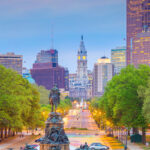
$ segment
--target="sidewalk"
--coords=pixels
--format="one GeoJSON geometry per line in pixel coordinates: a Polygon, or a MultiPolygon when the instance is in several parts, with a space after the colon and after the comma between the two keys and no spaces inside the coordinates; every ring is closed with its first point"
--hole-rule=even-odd
{"type": "Polygon", "coordinates": [[[143,149],[139,147],[139,146],[135,144],[130,142],[131,141],[128,141],[128,145],[127,146],[129,150],[143,150],[143,149]]]}
{"type": "Polygon", "coordinates": [[[6,139],[0,143],[0,150],[7,150],[9,148],[13,148],[15,150],[19,150],[21,146],[22,147],[25,146],[26,143],[31,144],[29,143],[35,142],[33,141],[39,137],[37,136],[38,137],[30,135],[26,135],[22,138],[18,137],[20,136],[11,137],[6,139]]]}

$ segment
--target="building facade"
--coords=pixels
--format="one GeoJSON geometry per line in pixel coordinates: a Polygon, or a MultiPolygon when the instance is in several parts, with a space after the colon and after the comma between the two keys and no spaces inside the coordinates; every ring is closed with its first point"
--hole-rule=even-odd
{"type": "Polygon", "coordinates": [[[139,64],[146,64],[150,66],[150,31],[144,31],[144,32],[137,34],[137,35],[133,40],[133,45],[132,56],[131,63],[134,64],[135,67],[138,67],[139,64]]]}
{"type": "Polygon", "coordinates": [[[64,68],[65,70],[65,90],[68,91],[69,91],[69,72],[68,68],[64,68]]]}
{"type": "Polygon", "coordinates": [[[37,58],[31,70],[31,74],[33,79],[35,80],[36,84],[40,86],[40,85],[45,87],[45,88],[49,90],[55,86],[53,85],[57,85],[59,89],[69,90],[69,73],[68,69],[65,68],[58,65],[58,52],[55,50],[43,51],[43,50],[39,53],[38,53],[36,58],[37,58]]]}
{"type": "Polygon", "coordinates": [[[119,74],[121,69],[126,67],[126,48],[124,47],[117,47],[119,48],[112,49],[111,52],[111,62],[114,66],[114,74],[119,74]]]}
{"type": "Polygon", "coordinates": [[[71,74],[69,74],[69,87],[74,87],[75,84],[77,80],[77,74],[75,73],[71,74]]]}
{"type": "Polygon", "coordinates": [[[9,53],[5,54],[0,54],[0,64],[7,68],[8,68],[12,69],[16,71],[20,74],[22,74],[22,70],[23,56],[21,55],[17,55],[13,53],[9,53]]]}
{"type": "Polygon", "coordinates": [[[52,63],[53,67],[57,66],[58,62],[58,51],[54,49],[49,49],[51,50],[42,50],[37,54],[36,59],[36,63],[52,63]]]}
{"type": "Polygon", "coordinates": [[[109,61],[111,60],[106,57],[100,57],[102,58],[98,59],[98,62],[94,65],[93,76],[93,96],[94,96],[98,97],[103,95],[105,87],[108,81],[112,79],[114,73],[113,69],[114,70],[113,64],[109,61]]]}
{"type": "Polygon", "coordinates": [[[143,32],[141,31],[146,31],[150,26],[150,0],[127,0],[127,5],[126,3],[127,9],[127,41],[127,64],[131,64],[131,60],[133,60],[132,55],[133,43],[133,39],[138,35],[136,34],[143,32]]]}

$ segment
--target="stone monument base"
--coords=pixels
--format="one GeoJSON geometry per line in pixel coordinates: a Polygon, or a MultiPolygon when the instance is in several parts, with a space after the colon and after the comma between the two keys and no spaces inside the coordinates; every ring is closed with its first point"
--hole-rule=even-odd
{"type": "Polygon", "coordinates": [[[40,150],[71,150],[69,148],[69,144],[57,144],[59,145],[53,144],[40,144],[40,150]]]}
{"type": "Polygon", "coordinates": [[[70,143],[68,138],[65,133],[64,128],[64,123],[60,114],[55,112],[51,112],[49,115],[49,116],[46,122],[45,135],[45,136],[41,142],[40,143],[40,150],[69,150],[69,145],[70,143]]]}

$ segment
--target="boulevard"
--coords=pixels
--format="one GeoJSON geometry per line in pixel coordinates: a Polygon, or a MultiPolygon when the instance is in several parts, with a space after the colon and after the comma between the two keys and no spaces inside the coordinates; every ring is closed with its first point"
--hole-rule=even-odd
{"type": "Polygon", "coordinates": [[[89,111],[90,110],[75,109],[71,109],[73,110],[70,110],[68,115],[63,119],[65,123],[64,127],[67,128],[84,128],[90,130],[98,130],[98,128],[89,111]]]}
{"type": "MultiPolygon", "coordinates": [[[[97,126],[94,120],[91,115],[90,111],[89,110],[75,109],[71,109],[68,114],[68,115],[65,116],[63,120],[64,120],[64,124],[65,132],[66,132],[69,139],[70,143],[71,150],[73,150],[86,142],[87,142],[89,146],[90,144],[95,142],[99,142],[110,147],[110,149],[112,149],[108,141],[104,137],[105,134],[104,131],[100,131],[97,126]]],[[[22,139],[18,136],[13,138],[7,139],[0,144],[0,148],[1,150],[5,150],[11,148],[13,148],[13,150],[18,150],[21,148],[19,147],[24,147],[26,143],[31,144],[40,144],[35,142],[35,139],[37,139],[44,136],[44,131],[40,132],[43,135],[39,136],[32,136],[30,132],[30,134],[26,134],[26,132],[22,133],[25,135],[22,139]]],[[[38,135],[38,132],[35,132],[36,135],[38,135]]],[[[118,149],[120,150],[122,150],[123,149],[118,149]]],[[[119,148],[115,148],[117,149],[119,148]]]]}

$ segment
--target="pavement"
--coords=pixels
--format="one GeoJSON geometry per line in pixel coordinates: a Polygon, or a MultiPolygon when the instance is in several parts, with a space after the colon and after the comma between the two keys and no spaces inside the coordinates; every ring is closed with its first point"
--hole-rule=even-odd
{"type": "Polygon", "coordinates": [[[138,145],[131,143],[129,140],[128,142],[128,149],[131,150],[144,150],[139,146],[138,145]]]}
{"type": "Polygon", "coordinates": [[[70,110],[68,115],[64,118],[65,125],[63,126],[66,128],[87,128],[89,130],[99,130],[94,120],[91,115],[89,110],[83,110],[83,111],[79,109],[72,109],[74,110],[70,110]]]}
{"type": "Polygon", "coordinates": [[[36,144],[34,143],[35,139],[38,139],[39,137],[40,136],[26,135],[24,137],[20,138],[20,136],[10,137],[6,139],[0,143],[0,150],[7,150],[11,148],[13,148],[13,150],[20,150],[20,147],[24,147],[26,143],[30,144],[34,144],[32,143],[36,144]]]}

